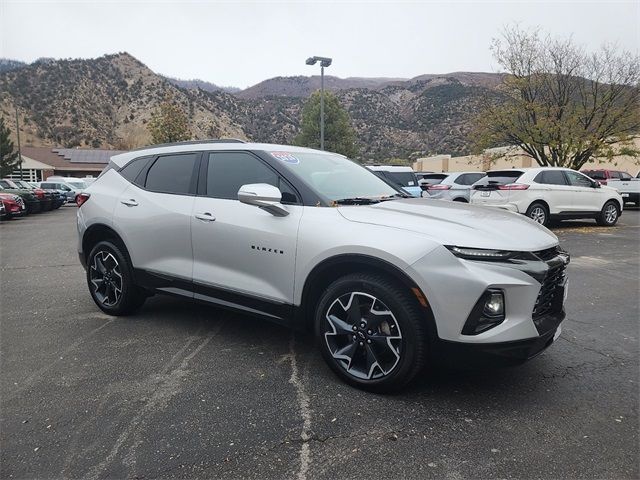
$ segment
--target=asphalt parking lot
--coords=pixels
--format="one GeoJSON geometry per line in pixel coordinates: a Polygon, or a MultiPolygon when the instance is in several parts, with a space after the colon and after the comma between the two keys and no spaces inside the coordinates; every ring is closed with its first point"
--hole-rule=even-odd
{"type": "Polygon", "coordinates": [[[115,319],[102,314],[90,299],[76,254],[75,206],[0,224],[1,323],[0,328],[1,404],[0,426],[1,478],[154,478],[158,477],[291,478],[639,478],[638,458],[640,210],[626,211],[616,228],[599,228],[592,222],[567,222],[555,230],[571,255],[568,314],[560,339],[541,356],[517,368],[463,372],[437,369],[401,394],[386,397],[358,391],[340,382],[323,362],[310,337],[240,315],[160,296],[151,298],[137,316],[115,319]]]}

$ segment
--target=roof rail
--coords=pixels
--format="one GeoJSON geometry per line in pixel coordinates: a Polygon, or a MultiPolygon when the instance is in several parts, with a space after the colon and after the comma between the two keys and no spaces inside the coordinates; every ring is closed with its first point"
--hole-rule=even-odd
{"type": "Polygon", "coordinates": [[[172,146],[190,145],[199,144],[205,144],[228,143],[246,143],[245,141],[240,139],[231,138],[229,139],[217,139],[195,140],[184,141],[167,143],[151,145],[134,149],[129,151],[135,151],[144,150],[152,148],[156,148],[172,146]]]}

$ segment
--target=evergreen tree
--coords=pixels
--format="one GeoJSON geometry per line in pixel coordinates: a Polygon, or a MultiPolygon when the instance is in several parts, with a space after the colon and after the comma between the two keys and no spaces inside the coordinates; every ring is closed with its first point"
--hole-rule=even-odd
{"type": "MultiPolygon", "coordinates": [[[[338,99],[333,93],[325,91],[324,105],[325,121],[325,150],[342,154],[353,159],[357,155],[358,151],[355,144],[355,132],[351,125],[348,113],[340,104],[338,99]]],[[[320,149],[320,91],[316,91],[309,98],[303,106],[301,131],[294,141],[296,145],[320,149]]]]}
{"type": "Polygon", "coordinates": [[[15,149],[14,144],[10,139],[10,132],[9,128],[5,126],[4,118],[0,116],[0,177],[4,177],[11,174],[15,169],[19,167],[19,159],[17,150],[15,149]]]}
{"type": "Polygon", "coordinates": [[[158,109],[152,115],[148,128],[151,135],[152,143],[155,144],[169,143],[187,140],[191,138],[187,117],[179,105],[169,98],[161,103],[158,109]]]}

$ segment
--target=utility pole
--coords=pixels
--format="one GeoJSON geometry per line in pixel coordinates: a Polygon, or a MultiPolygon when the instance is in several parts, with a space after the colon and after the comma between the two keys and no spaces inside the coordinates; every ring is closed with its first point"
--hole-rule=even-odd
{"type": "Polygon", "coordinates": [[[320,149],[324,150],[324,93],[324,68],[330,66],[332,62],[332,58],[315,56],[307,59],[305,63],[308,65],[314,65],[319,61],[321,65],[321,87],[320,110],[320,149]]]}
{"type": "Polygon", "coordinates": [[[23,172],[21,152],[20,142],[19,127],[18,113],[18,109],[17,105],[15,105],[16,127],[16,131],[18,150],[19,165],[20,177],[21,182],[23,179],[23,172]]]}

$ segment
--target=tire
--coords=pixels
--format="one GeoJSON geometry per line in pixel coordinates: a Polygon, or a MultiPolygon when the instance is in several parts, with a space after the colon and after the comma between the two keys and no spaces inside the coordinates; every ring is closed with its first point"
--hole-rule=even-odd
{"type": "Polygon", "coordinates": [[[101,310],[110,315],[123,316],[136,312],[144,303],[147,297],[144,291],[134,284],[130,260],[124,248],[111,241],[101,241],[93,247],[88,257],[86,275],[88,288],[95,303],[101,310]],[[105,288],[105,276],[108,283],[105,288]]]}
{"type": "Polygon", "coordinates": [[[599,226],[605,226],[609,227],[613,226],[617,223],[619,216],[619,207],[615,201],[609,199],[604,205],[601,211],[597,217],[596,216],[596,221],[599,226]]]}
{"type": "Polygon", "coordinates": [[[468,201],[464,198],[459,197],[457,198],[456,198],[452,201],[457,202],[468,203],[468,201]]]}
{"type": "Polygon", "coordinates": [[[533,202],[528,208],[526,212],[526,216],[538,223],[544,226],[548,226],[550,221],[548,208],[541,202],[533,202]]]}
{"type": "Polygon", "coordinates": [[[315,315],[315,336],[323,357],[331,369],[345,382],[360,389],[382,393],[399,390],[413,380],[426,364],[428,345],[426,319],[416,301],[405,288],[401,288],[393,281],[381,275],[366,273],[353,273],[338,279],[329,286],[318,302],[315,315]],[[383,312],[387,310],[390,314],[373,314],[372,310],[383,312]],[[359,308],[351,310],[357,304],[359,308]]]}

